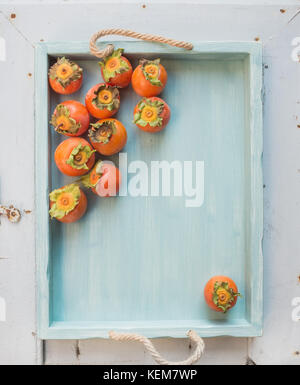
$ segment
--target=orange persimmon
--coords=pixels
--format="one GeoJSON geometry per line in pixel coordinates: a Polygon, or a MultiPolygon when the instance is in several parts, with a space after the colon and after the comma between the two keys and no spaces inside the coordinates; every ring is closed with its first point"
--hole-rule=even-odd
{"type": "Polygon", "coordinates": [[[141,59],[139,65],[135,69],[132,75],[132,86],[135,92],[139,95],[145,97],[150,97],[158,95],[162,92],[167,82],[167,73],[164,67],[160,63],[160,59],[149,61],[151,60],[141,59]]]}
{"type": "Polygon", "coordinates": [[[87,93],[85,99],[85,103],[88,110],[91,115],[99,119],[102,119],[111,117],[118,111],[120,104],[120,97],[118,89],[114,87],[107,85],[103,82],[92,87],[87,93]]]}
{"type": "Polygon", "coordinates": [[[161,99],[157,97],[152,97],[150,98],[143,98],[136,106],[134,110],[134,122],[141,130],[149,132],[158,132],[164,129],[168,123],[170,118],[170,109],[166,102],[161,99]]]}
{"type": "Polygon", "coordinates": [[[122,55],[124,51],[123,49],[117,49],[109,56],[104,59],[99,64],[101,68],[101,72],[103,79],[107,84],[121,88],[127,87],[131,80],[132,72],[132,68],[131,64],[127,58],[122,55]]]}
{"type": "Polygon", "coordinates": [[[121,122],[116,119],[111,118],[107,119],[103,119],[98,121],[94,124],[92,124],[88,134],[92,145],[100,154],[108,156],[118,153],[126,145],[127,139],[127,133],[125,128],[121,122]]]}
{"type": "Polygon", "coordinates": [[[83,72],[82,68],[72,61],[63,57],[62,58],[58,58],[56,63],[52,65],[49,71],[49,82],[52,89],[56,92],[60,94],[71,94],[75,92],[80,88],[82,84],[83,72]]]}
{"type": "Polygon", "coordinates": [[[99,160],[95,165],[90,173],[82,177],[81,181],[84,186],[91,189],[93,192],[101,197],[107,197],[114,196],[118,193],[121,182],[121,174],[118,168],[114,166],[111,162],[103,161],[99,160]]]}
{"type": "Polygon", "coordinates": [[[205,300],[208,306],[212,309],[218,312],[226,312],[230,309],[235,305],[237,301],[237,297],[240,296],[237,287],[235,283],[231,278],[224,276],[213,276],[207,283],[204,290],[204,294],[205,300]]]}
{"type": "Polygon", "coordinates": [[[87,200],[86,196],[82,190],[75,184],[71,184],[55,190],[49,194],[50,202],[50,209],[49,211],[51,218],[55,218],[61,222],[66,223],[70,223],[74,222],[78,220],[85,214],[87,207],[87,200]]]}
{"type": "Polygon", "coordinates": [[[81,138],[69,138],[60,143],[56,149],[54,156],[55,162],[60,171],[64,174],[70,176],[80,176],[86,174],[93,166],[95,162],[95,156],[94,151],[89,143],[85,139],[81,138]]]}
{"type": "Polygon", "coordinates": [[[89,114],[87,109],[84,105],[77,101],[73,100],[69,100],[61,103],[57,105],[55,109],[50,122],[54,127],[55,131],[64,135],[69,136],[79,136],[83,134],[87,130],[89,126],[90,120],[89,114]]]}

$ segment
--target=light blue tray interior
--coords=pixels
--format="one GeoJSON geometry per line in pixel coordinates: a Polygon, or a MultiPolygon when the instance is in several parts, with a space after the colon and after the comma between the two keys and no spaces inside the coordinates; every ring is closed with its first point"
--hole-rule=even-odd
{"type": "MultiPolygon", "coordinates": [[[[133,321],[198,320],[222,320],[225,324],[229,320],[246,318],[245,303],[247,297],[243,296],[234,309],[225,315],[210,311],[204,303],[203,288],[209,277],[218,274],[228,275],[235,280],[241,293],[245,294],[246,263],[247,259],[246,226],[248,220],[249,202],[246,198],[250,170],[247,158],[249,141],[245,107],[247,99],[247,66],[245,60],[184,60],[169,58],[161,58],[169,76],[168,83],[161,97],[169,104],[173,116],[165,131],[153,135],[138,130],[132,122],[133,109],[139,98],[131,88],[121,91],[121,107],[117,117],[126,127],[128,134],[128,142],[123,152],[127,153],[128,161],[143,160],[150,166],[152,160],[205,161],[205,203],[199,208],[185,208],[186,197],[120,197],[102,200],[91,193],[88,194],[88,211],[85,217],[77,223],[65,225],[52,220],[52,321],[121,321],[128,325],[133,321]]],[[[77,60],[84,70],[85,83],[79,92],[71,96],[59,97],[51,91],[51,112],[60,101],[74,98],[84,103],[85,94],[91,86],[102,80],[96,60],[77,60]]],[[[52,160],[52,187],[57,188],[71,181],[59,173],[52,160]]],[[[52,131],[52,150],[64,138],[52,131]]],[[[118,155],[112,159],[118,162],[118,155]]]]}
{"type": "MultiPolygon", "coordinates": [[[[138,332],[150,337],[184,337],[187,330],[193,328],[202,336],[232,335],[237,336],[261,335],[262,313],[262,273],[261,238],[262,234],[261,115],[261,48],[254,43],[201,43],[190,53],[149,43],[123,42],[114,45],[124,47],[134,67],[139,57],[160,58],[168,73],[168,83],[161,96],[171,107],[171,121],[164,131],[154,134],[142,132],[132,123],[134,107],[140,98],[129,88],[121,91],[121,107],[116,117],[126,126],[129,141],[123,151],[127,153],[128,161],[142,160],[150,167],[151,161],[204,161],[204,202],[201,207],[189,208],[185,206],[186,197],[130,197],[100,198],[88,191],[88,213],[77,223],[65,225],[47,218],[48,192],[74,180],[59,173],[53,161],[54,148],[64,139],[49,127],[49,138],[42,134],[56,105],[63,100],[74,99],[84,102],[85,94],[91,86],[102,81],[97,60],[87,55],[88,47],[86,43],[56,43],[37,46],[36,118],[37,168],[37,236],[39,304],[39,337],[44,338],[76,338],[107,337],[109,329],[138,332]],[[47,90],[46,77],[47,66],[58,56],[64,54],[76,60],[84,71],[84,83],[80,91],[70,96],[61,96],[47,90]],[[227,275],[233,278],[243,296],[229,313],[224,315],[210,310],[204,302],[203,289],[209,278],[217,274],[227,275]],[[44,108],[43,97],[48,92],[48,113],[44,108]],[[48,174],[43,171],[48,163],[50,167],[48,174]],[[47,145],[51,156],[46,160],[47,145]]],[[[110,159],[118,163],[118,154],[110,159]]],[[[128,184],[134,174],[128,174],[128,184]]]]}

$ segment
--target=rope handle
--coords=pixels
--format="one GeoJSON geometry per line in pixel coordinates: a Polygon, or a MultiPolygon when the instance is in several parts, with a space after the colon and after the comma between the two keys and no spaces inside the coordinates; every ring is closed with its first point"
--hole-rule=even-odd
{"type": "Polygon", "coordinates": [[[174,46],[188,50],[192,50],[194,46],[190,43],[167,38],[160,36],[150,34],[138,33],[130,30],[120,29],[107,29],[105,30],[101,30],[92,35],[90,42],[90,50],[91,54],[99,58],[103,58],[112,54],[114,50],[114,44],[108,44],[103,50],[99,50],[96,45],[96,41],[101,37],[108,35],[116,35],[125,36],[133,38],[167,44],[173,46],[174,46]]]}
{"type": "Polygon", "coordinates": [[[187,335],[190,339],[195,345],[195,349],[191,356],[185,360],[177,362],[171,362],[163,358],[157,350],[149,339],[141,335],[130,333],[118,333],[114,331],[109,331],[109,337],[114,340],[119,341],[137,341],[143,343],[146,349],[151,355],[158,364],[163,365],[190,365],[198,361],[201,357],[205,349],[205,345],[203,340],[194,330],[188,330],[187,335]]]}

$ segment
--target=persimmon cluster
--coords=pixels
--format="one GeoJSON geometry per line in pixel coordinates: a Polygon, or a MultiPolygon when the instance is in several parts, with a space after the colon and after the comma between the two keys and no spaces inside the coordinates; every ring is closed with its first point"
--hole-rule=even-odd
{"type": "MultiPolygon", "coordinates": [[[[103,82],[95,85],[88,91],[85,97],[85,105],[76,100],[68,100],[56,105],[50,121],[56,132],[69,137],[61,142],[55,150],[54,158],[57,168],[65,175],[79,178],[73,183],[50,192],[50,216],[64,223],[75,222],[83,216],[87,208],[87,198],[81,187],[88,188],[101,197],[107,197],[114,196],[118,193],[121,182],[121,174],[117,167],[104,160],[96,160],[95,153],[105,156],[111,156],[121,151],[127,143],[127,132],[123,124],[118,120],[114,118],[120,107],[120,89],[125,88],[131,83],[134,91],[142,97],[134,109],[134,122],[139,129],[152,133],[160,131],[168,124],[170,117],[170,109],[166,102],[157,96],[162,92],[167,82],[167,73],[159,59],[151,60],[142,59],[134,71],[130,62],[123,54],[123,49],[117,49],[112,54],[101,61],[100,65],[103,82]],[[91,115],[95,122],[91,124],[91,115]]],[[[72,94],[79,90],[83,82],[83,69],[76,63],[62,56],[51,67],[49,71],[49,83],[53,91],[66,95],[72,94]]]]}

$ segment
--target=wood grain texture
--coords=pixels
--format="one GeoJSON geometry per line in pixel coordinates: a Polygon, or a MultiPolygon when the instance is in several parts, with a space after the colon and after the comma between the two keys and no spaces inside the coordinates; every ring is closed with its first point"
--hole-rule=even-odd
{"type": "Polygon", "coordinates": [[[31,44],[22,37],[15,29],[11,28],[8,20],[0,13],[0,20],[1,28],[0,37],[6,40],[6,61],[0,61],[1,102],[2,106],[0,117],[1,132],[0,173],[0,203],[6,205],[13,204],[21,210],[22,218],[19,223],[13,224],[1,215],[0,234],[0,297],[4,299],[6,304],[6,322],[0,321],[0,338],[1,342],[0,359],[0,364],[11,364],[15,361],[33,365],[36,361],[37,342],[35,334],[36,330],[35,305],[35,257],[34,216],[32,212],[34,207],[34,184],[33,180],[34,144],[34,130],[29,129],[34,127],[33,105],[34,101],[34,85],[33,76],[27,75],[34,72],[34,50],[31,44]],[[22,113],[16,112],[8,100],[14,100],[15,105],[22,105],[22,113]],[[20,60],[25,60],[20,70],[19,64],[20,60]],[[15,51],[8,42],[14,42],[15,51]],[[24,210],[31,210],[27,215],[24,210]],[[13,87],[10,79],[14,79],[13,87]]]}
{"type": "MultiPolygon", "coordinates": [[[[143,345],[135,342],[120,342],[103,339],[97,339],[93,340],[48,340],[45,355],[45,363],[51,365],[65,364],[74,365],[113,365],[155,365],[155,361],[146,351],[143,345]]],[[[206,348],[205,353],[197,364],[202,365],[243,365],[247,360],[247,346],[244,344],[245,338],[219,337],[214,338],[209,338],[205,340],[206,348]],[[230,345],[230,353],[227,351],[230,345]]],[[[158,350],[165,357],[173,361],[178,361],[187,357],[191,352],[191,348],[187,339],[161,338],[157,338],[152,342],[158,350]]]]}
{"type": "MultiPolygon", "coordinates": [[[[151,161],[205,161],[205,200],[203,206],[196,208],[185,208],[185,197],[121,197],[101,200],[91,194],[89,213],[77,223],[65,226],[53,220],[49,229],[48,204],[45,199],[47,191],[69,183],[72,179],[63,177],[57,170],[53,160],[53,152],[63,138],[50,129],[49,138],[44,134],[50,117],[47,104],[41,106],[41,101],[47,100],[48,92],[46,88],[48,55],[69,54],[84,68],[85,83],[74,97],[83,102],[87,90],[99,81],[99,69],[95,59],[84,59],[88,52],[87,43],[42,43],[37,47],[36,106],[37,245],[41,291],[39,295],[40,338],[78,338],[105,337],[110,329],[137,331],[151,337],[184,337],[187,330],[193,327],[203,336],[227,335],[253,336],[261,333],[262,307],[261,285],[262,191],[261,155],[262,148],[261,99],[261,49],[258,43],[195,43],[193,52],[142,42],[114,43],[118,47],[121,43],[134,65],[141,56],[152,57],[158,54],[168,70],[169,82],[162,96],[169,104],[173,113],[171,123],[165,131],[154,136],[138,131],[132,123],[132,110],[139,99],[131,89],[121,92],[122,106],[118,116],[128,130],[128,140],[125,150],[129,161],[142,160],[150,166],[151,161]],[[217,314],[207,309],[203,296],[203,288],[209,277],[221,272],[234,278],[244,297],[228,315],[217,314]],[[46,159],[51,169],[49,177],[43,171],[46,159]],[[50,160],[46,154],[50,145],[50,160]]],[[[59,97],[50,91],[50,112],[61,101],[71,96],[59,97]]]]}

